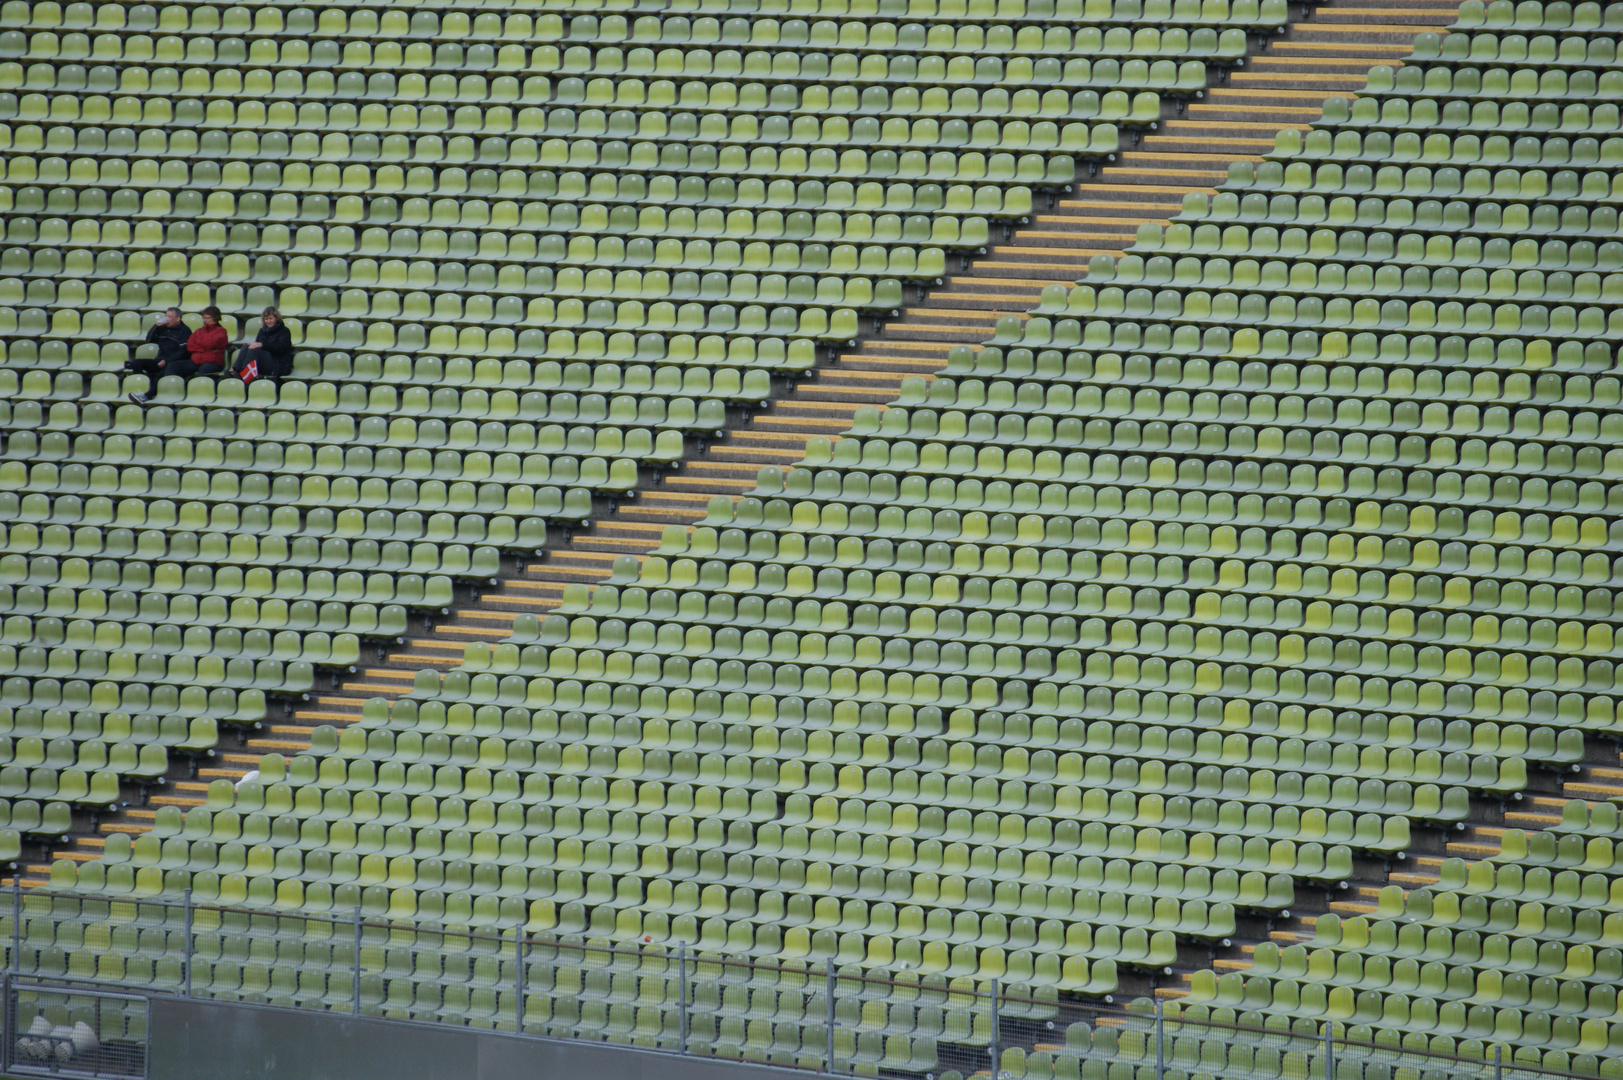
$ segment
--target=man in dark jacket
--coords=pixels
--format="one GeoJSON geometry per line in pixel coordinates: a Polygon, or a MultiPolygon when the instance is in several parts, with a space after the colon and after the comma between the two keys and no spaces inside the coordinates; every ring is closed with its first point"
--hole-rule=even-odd
{"type": "Polygon", "coordinates": [[[172,362],[186,360],[188,356],[186,345],[192,331],[182,322],[182,314],[179,308],[171,307],[163,312],[156,323],[149,331],[145,339],[146,343],[158,346],[156,356],[149,358],[135,358],[126,363],[126,370],[137,373],[143,373],[155,378],[163,373],[172,362]]]}
{"type": "Polygon", "coordinates": [[[262,311],[261,327],[254,341],[240,349],[232,370],[242,377],[250,365],[254,365],[253,378],[284,378],[291,374],[293,348],[290,331],[281,319],[277,307],[267,307],[262,311]]]}

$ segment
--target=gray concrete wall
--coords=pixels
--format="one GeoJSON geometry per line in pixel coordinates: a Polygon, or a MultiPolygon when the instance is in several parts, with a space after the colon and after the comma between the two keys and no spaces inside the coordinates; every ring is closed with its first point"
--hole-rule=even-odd
{"type": "Polygon", "coordinates": [[[153,996],[149,1021],[151,1080],[792,1080],[806,1080],[809,1074],[790,1069],[679,1056],[620,1046],[526,1037],[474,1029],[432,1026],[254,1005],[153,996]]]}

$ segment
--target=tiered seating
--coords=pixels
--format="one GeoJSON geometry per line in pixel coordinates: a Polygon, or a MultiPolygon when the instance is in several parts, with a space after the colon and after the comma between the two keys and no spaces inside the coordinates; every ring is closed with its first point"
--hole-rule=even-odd
{"type": "MultiPolygon", "coordinates": [[[[1011,912],[1067,928],[1054,956],[1142,964],[1157,960],[1100,934],[1121,921],[1184,936],[1219,935],[1232,907],[1272,910],[1288,905],[1290,877],[1337,879],[1354,850],[1402,850],[1409,820],[1461,820],[1470,792],[1516,792],[1531,765],[1579,761],[1583,732],[1614,728],[1612,594],[1618,385],[1613,355],[1614,192],[1606,104],[1564,103],[1586,72],[1576,61],[1565,83],[1504,75],[1519,96],[1483,102],[1443,65],[1411,67],[1301,138],[1287,132],[1270,161],[1236,167],[1230,185],[1089,278],[951,369],[785,475],[769,470],[749,499],[718,502],[705,529],[669,535],[662,555],[495,649],[473,648],[463,671],[433,681],[371,730],[354,728],[246,804],[311,826],[332,792],[363,787],[397,797],[377,823],[465,825],[460,792],[548,810],[487,840],[496,865],[578,866],[579,878],[509,886],[534,926],[954,973],[1076,989],[1036,942],[985,925],[1003,887],[1011,912]],[[817,926],[816,904],[795,915],[796,890],[850,900],[817,926]],[[978,868],[985,894],[947,893],[943,870],[978,868]],[[829,866],[828,878],[783,877],[787,857],[829,866]],[[1079,888],[1101,888],[1125,909],[1078,908],[1079,888]],[[528,781],[498,798],[498,776],[517,763],[528,781]],[[641,890],[687,882],[691,901],[641,890]],[[527,841],[504,861],[501,835],[527,841]]],[[[1549,838],[1496,874],[1448,865],[1440,889],[1411,896],[1405,924],[1320,920],[1322,950],[1260,948],[1258,976],[1214,980],[1194,998],[1285,1023],[1340,1019],[1471,1055],[1491,1038],[1565,1056],[1609,1051],[1608,967],[1586,942],[1603,943],[1610,845],[1549,838]]],[[[455,913],[431,899],[429,918],[502,920],[496,870],[455,913]]],[[[370,903],[420,913],[428,890],[397,876],[370,903]]],[[[119,891],[163,885],[135,856],[119,891]]],[[[305,861],[298,903],[322,905],[326,895],[305,861]]]]}
{"type": "MultiPolygon", "coordinates": [[[[1620,417],[1615,352],[1622,248],[1615,242],[1619,149],[1609,90],[1618,12],[1593,5],[1465,3],[1458,33],[1421,43],[1422,64],[1372,73],[1370,93],[1349,106],[1333,101],[1316,131],[1284,134],[1269,162],[1235,169],[1227,190],[1151,236],[1116,266],[1114,282],[1054,297],[1047,334],[1120,341],[1124,313],[1138,311],[1168,373],[1199,366],[1213,392],[1168,404],[1159,369],[1118,400],[1113,439],[1131,422],[1138,445],[1184,446],[1208,459],[1263,453],[1282,493],[1312,491],[1345,522],[1343,567],[1326,579],[1325,654],[1340,660],[1336,694],[1348,709],[1391,711],[1397,695],[1393,674],[1431,674],[1435,710],[1471,739],[1505,746],[1506,718],[1545,722],[1576,751],[1579,732],[1613,733],[1618,723],[1614,646],[1620,417]]],[[[1306,1032],[1336,1021],[1355,1039],[1483,1059],[1492,1043],[1510,1047],[1518,1064],[1617,1076],[1612,848],[1618,832],[1615,806],[1569,802],[1562,826],[1543,833],[1505,832],[1503,853],[1489,862],[1444,861],[1435,888],[1387,889],[1371,917],[1321,916],[1311,945],[1260,944],[1250,972],[1198,975],[1181,1015],[1306,1032]]],[[[1520,767],[1564,761],[1530,739],[1509,746],[1520,767]]],[[[1258,558],[1231,571],[1236,588],[1248,590],[1267,564],[1258,558]]],[[[1276,510],[1278,524],[1301,517],[1301,498],[1276,510]]],[[[1228,1038],[1207,1033],[1201,1053],[1220,1052],[1228,1038]]],[[[1255,497],[1264,524],[1274,503],[1255,497]]],[[[1256,617],[1236,604],[1236,626],[1256,617]]]]}
{"type": "MultiPolygon", "coordinates": [[[[1562,298],[1603,297],[1609,254],[1584,236],[1517,247],[1478,218],[1425,229],[1392,164],[1424,153],[1417,135],[1336,140],[1329,125],[1231,184],[1073,291],[1057,290],[1038,317],[1001,328],[1002,345],[956,353],[945,379],[910,384],[895,408],[862,415],[851,438],[811,445],[804,468],[769,471],[742,502],[718,499],[706,524],[543,622],[521,620],[509,644],[471,647],[462,671],[421,679],[418,693],[241,786],[95,865],[59,867],[58,882],[130,895],[177,890],[264,906],[344,911],[658,941],[1090,992],[1110,989],[1117,966],[1169,963],[1176,938],[1225,938],[1239,911],[1288,908],[1295,880],[1344,880],[1357,852],[1402,852],[1413,822],[1463,821],[1471,794],[1519,791],[1529,764],[1579,761],[1584,730],[1611,726],[1609,454],[1599,449],[1618,390],[1605,340],[1580,337],[1602,308],[1523,306],[1514,325],[1456,301],[1535,282],[1562,298]],[[1542,278],[1496,273],[1511,261],[1553,265],[1542,278]]],[[[1496,152],[1490,135],[1469,161],[1438,157],[1429,188],[1486,183],[1477,207],[1495,207],[1493,179],[1460,169],[1496,152]]]]}
{"type": "Polygon", "coordinates": [[[668,8],[524,5],[519,10],[169,6],[11,1],[0,7],[0,141],[6,148],[0,264],[0,523],[0,738],[0,799],[18,802],[0,857],[16,853],[23,833],[60,834],[72,806],[118,803],[121,784],[185,770],[169,756],[212,746],[211,725],[263,719],[266,694],[305,694],[326,671],[355,665],[365,638],[401,636],[412,612],[446,608],[457,581],[497,577],[503,549],[538,549],[550,525],[590,518],[596,496],[622,493],[727,421],[727,408],[766,399],[775,375],[809,368],[821,343],[844,341],[1031,208],[1034,189],[1071,183],[1078,162],[1113,152],[1122,126],[1155,121],[1163,94],[1190,94],[1286,14],[1282,0],[1034,0],[1024,3],[679,5],[668,8]],[[146,380],[119,376],[157,307],[223,307],[235,341],[253,333],[260,308],[279,304],[296,334],[295,378],[280,385],[160,384],[155,408],[124,400],[146,380]]]}
{"type": "MultiPolygon", "coordinates": [[[[1614,610],[1619,493],[1617,164],[1608,8],[1502,3],[1462,11],[1469,49],[1445,37],[1307,133],[1285,132],[1266,161],[1235,165],[1228,185],[1042,305],[901,398],[736,501],[717,498],[706,521],[544,620],[522,617],[506,643],[470,646],[462,670],[421,674],[416,692],[231,786],[87,864],[58,863],[52,884],[120,897],[178,894],[270,911],[309,911],[533,932],[917,975],[917,994],[876,998],[865,1066],[927,1070],[933,1041],[976,1044],[976,1032],[937,1029],[932,993],[994,978],[1042,999],[1115,990],[1122,970],[1171,964],[1179,941],[1228,939],[1242,915],[1288,910],[1298,883],[1345,881],[1358,858],[1405,852],[1414,826],[1462,823],[1473,795],[1517,794],[1533,769],[1583,761],[1585,734],[1616,730],[1614,610]]],[[[1316,948],[1259,946],[1254,973],[1201,978],[1182,1013],[1311,1033],[1328,1018],[1364,1038],[1478,1056],[1494,1041],[1550,1066],[1592,1069],[1612,1051],[1610,873],[1615,814],[1573,811],[1567,837],[1509,838],[1502,866],[1446,864],[1439,888],[1386,897],[1376,920],[1321,918],[1316,948]]],[[[625,109],[624,132],[690,102],[694,126],[649,135],[671,177],[756,169],[736,125],[778,149],[742,230],[760,227],[787,153],[828,150],[826,179],[778,189],[811,238],[837,184],[923,192],[933,161],[903,165],[923,104],[964,53],[966,25],[986,24],[958,69],[985,102],[1014,76],[1030,11],[1001,18],[872,14],[827,20],[580,16],[559,27],[548,93],[577,77],[581,104],[625,109]],[[806,126],[819,46],[851,70],[850,133],[806,126]],[[801,96],[763,107],[742,89],[756,32],[801,96]],[[945,26],[957,51],[926,79],[930,35],[945,26]],[[927,53],[910,73],[902,40],[921,26],[927,53]]],[[[666,1040],[672,1014],[664,959],[566,976],[553,956],[526,972],[525,1027],[666,1040]]],[[[508,976],[498,958],[437,940],[425,953],[362,960],[368,1010],[495,1021],[508,976]]],[[[800,1020],[817,1013],[816,987],[756,982],[713,980],[751,998],[712,1038],[744,1056],[818,1064],[800,1020]]],[[[357,988],[340,953],[300,937],[294,984],[271,987],[234,950],[277,934],[223,929],[209,988],[268,1000],[347,1001],[357,988]]],[[[117,953],[164,981],[167,939],[91,940],[95,902],[38,941],[25,964],[59,975],[117,953]]],[[[1039,1076],[1143,1061],[1142,1033],[1072,1030],[1072,1052],[1004,1059],[1039,1076]]],[[[531,363],[470,350],[462,397],[522,411],[531,363]]],[[[344,416],[343,393],[419,392],[418,437],[447,389],[402,378],[311,384],[300,416],[344,416]]],[[[423,64],[467,64],[446,18],[399,34],[423,64]]],[[[1235,1069],[1244,1041],[1214,1038],[1177,1047],[1179,1060],[1235,1069]]],[[[275,651],[341,646],[313,624],[253,645],[275,651]]],[[[284,458],[278,480],[308,522],[339,494],[306,495],[284,458]]],[[[580,375],[628,380],[641,354],[607,352],[580,375]]],[[[241,422],[256,390],[191,423],[241,422]]],[[[630,286],[603,267],[600,296],[627,303],[630,286]]],[[[713,321],[743,273],[712,282],[713,321]]],[[[1006,148],[1013,122],[965,142],[1006,148]]],[[[724,206],[742,208],[749,179],[731,180],[724,206]]],[[[599,330],[631,335],[617,305],[599,330]]],[[[586,155],[585,139],[534,152],[586,155]]],[[[491,61],[508,25],[487,22],[491,61]]],[[[850,240],[854,213],[825,226],[850,240]]],[[[967,152],[938,166],[959,181],[967,152]]]]}
{"type": "MultiPolygon", "coordinates": [[[[1487,862],[1444,861],[1439,884],[1406,895],[1396,887],[1383,892],[1379,909],[1369,918],[1321,919],[1313,947],[1261,950],[1255,976],[1244,988],[1249,1001],[1272,996],[1276,1012],[1296,981],[1324,974],[1319,1012],[1356,1024],[1380,1026],[1396,1038],[1464,1047],[1477,1053],[1484,1042],[1520,1043],[1517,1060],[1547,1067],[1593,1069],[1596,1055],[1617,1055],[1619,1033],[1613,1025],[1620,955],[1614,946],[1616,916],[1608,908],[1617,873],[1610,854],[1619,832],[1616,805],[1568,802],[1562,826],[1544,833],[1506,832],[1502,854],[1487,862]]],[[[1207,992],[1220,1002],[1234,988],[1209,982],[1207,992]]],[[[1613,1060],[1606,1075],[1616,1075],[1613,1060]]]]}

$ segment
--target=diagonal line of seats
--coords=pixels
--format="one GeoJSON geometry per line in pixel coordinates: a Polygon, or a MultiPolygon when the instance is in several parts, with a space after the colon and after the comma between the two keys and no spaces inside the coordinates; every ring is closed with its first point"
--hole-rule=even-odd
{"type": "MultiPolygon", "coordinates": [[[[1045,291],[1029,319],[1000,323],[987,347],[954,349],[940,378],[906,380],[889,408],[858,408],[845,438],[812,440],[798,467],[765,468],[744,498],[714,500],[695,529],[667,529],[656,554],[593,590],[567,589],[555,614],[519,616],[507,641],[469,644],[460,670],[418,672],[412,693],[320,732],[307,755],[267,755],[256,778],[108,840],[105,858],[53,868],[53,884],[116,897],[191,890],[202,899],[272,909],[346,912],[702,948],[1099,996],[1235,934],[1241,919],[1285,912],[1361,860],[1403,861],[1439,827],[1478,821],[1497,800],[1552,787],[1618,724],[1613,664],[1614,475],[1622,465],[1616,321],[1620,7],[1468,0],[1448,36],[1421,35],[1409,65],[1375,69],[1361,95],[1141,230],[1121,259],[1093,259],[1084,285],[1045,291]]],[[[65,754],[99,744],[103,768],[12,765],[12,808],[116,801],[118,780],[150,767],[121,759],[84,724],[126,724],[136,753],[162,743],[161,711],[204,746],[211,722],[255,719],[265,691],[294,690],[405,608],[367,591],[340,602],[337,577],[277,577],[236,596],[272,607],[281,638],[193,573],[231,557],[337,570],[368,542],[418,574],[424,604],[447,606],[452,577],[489,573],[505,538],[589,515],[616,462],[657,460],[659,437],[723,425],[749,374],[814,363],[819,343],[861,328],[851,282],[939,274],[928,247],[885,249],[877,211],[819,209],[881,165],[915,208],[937,171],[947,221],[953,180],[972,179],[1009,209],[1021,181],[1053,180],[1064,150],[1098,151],[1102,120],[1149,120],[1148,104],[1077,90],[1053,144],[1020,157],[882,146],[893,114],[915,105],[900,81],[977,83],[977,113],[1022,58],[1024,19],[1087,22],[1089,12],[940,16],[955,31],[939,77],[879,13],[794,26],[795,20],[576,16],[558,43],[668,39],[705,48],[557,48],[584,103],[662,73],[690,81],[631,120],[673,114],[624,153],[565,142],[549,110],[531,173],[560,185],[525,204],[560,212],[568,167],[602,165],[652,179],[744,173],[769,117],[742,139],[714,117],[743,115],[749,95],[717,90],[751,76],[741,52],[737,76],[707,67],[769,23],[801,58],[787,110],[830,81],[870,79],[839,138],[787,129],[764,176],[819,174],[783,190],[785,210],[820,195],[795,243],[816,261],[818,229],[873,230],[814,268],[842,282],[840,300],[818,307],[816,283],[793,327],[733,302],[745,245],[709,292],[697,271],[687,324],[673,301],[512,334],[508,379],[501,317],[460,318],[488,289],[472,269],[424,303],[423,344],[450,356],[344,353],[309,289],[303,364],[334,364],[331,381],[279,387],[275,402],[186,387],[189,405],[140,415],[112,410],[119,380],[41,377],[40,362],[79,363],[87,374],[106,361],[98,344],[74,354],[79,287],[62,266],[30,263],[7,356],[26,361],[6,423],[13,751],[65,754]],[[566,395],[574,422],[602,370],[709,380],[692,399],[695,422],[614,428],[606,392],[598,433],[648,431],[653,458],[536,425],[566,395]],[[527,424],[537,453],[578,452],[572,485],[529,486],[534,502],[480,504],[510,439],[527,424]],[[322,420],[327,464],[278,458],[227,501],[211,486],[231,468],[322,420]],[[410,479],[407,540],[362,535],[410,479]],[[95,578],[158,561],[141,589],[102,589],[95,578]],[[386,409],[343,411],[345,393],[399,392],[386,409]],[[165,674],[119,684],[120,666],[160,655],[165,674]],[[414,441],[393,445],[383,413],[415,413],[414,441]],[[373,474],[394,449],[401,481],[373,474]]],[[[1319,917],[1313,947],[1258,945],[1248,974],[1193,977],[1176,1015],[1311,1032],[1335,1021],[1377,1045],[1424,1047],[1480,1060],[1498,1045],[1519,1064],[1609,1075],[1623,1032],[1616,1026],[1615,808],[1570,803],[1554,828],[1506,832],[1494,861],[1441,860],[1435,886],[1382,892],[1375,917],[1319,917]]],[[[1184,1041],[1175,1065],[1224,1075],[1305,1075],[1311,1064],[1235,1039],[1184,1041]]],[[[1076,1034],[1045,1067],[1101,1076],[1144,1061],[1143,1032],[1076,1034]]],[[[406,27],[424,70],[458,69],[480,45],[428,48],[435,35],[480,37],[475,21],[406,27]]],[[[1096,58],[1086,78],[1192,88],[1183,69],[1096,58]]],[[[611,266],[701,230],[664,213],[652,230],[638,218],[611,266]]],[[[1035,143],[1039,122],[965,121],[961,146],[1035,143]]],[[[82,57],[17,67],[18,82],[86,78],[82,57]]],[[[397,200],[388,241],[453,209],[397,200]]],[[[58,57],[74,33],[41,30],[16,39],[29,56],[58,57]]],[[[559,249],[603,258],[606,228],[579,230],[559,249]]],[[[730,261],[719,211],[703,247],[680,247],[730,261]]],[[[19,187],[11,232],[37,240],[19,187]]],[[[598,279],[606,297],[629,303],[619,268],[598,279]]],[[[128,111],[160,101],[159,90],[107,104],[128,111]]],[[[906,139],[959,139],[951,120],[906,139]]]]}

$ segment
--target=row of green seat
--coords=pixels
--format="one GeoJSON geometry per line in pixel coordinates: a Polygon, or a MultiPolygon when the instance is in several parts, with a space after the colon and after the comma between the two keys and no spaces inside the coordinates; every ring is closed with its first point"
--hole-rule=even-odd
{"type": "MultiPolygon", "coordinates": [[[[322,246],[343,247],[343,229],[361,221],[378,223],[380,232],[363,231],[345,254],[478,258],[480,239],[464,233],[417,235],[380,228],[401,219],[400,193],[470,195],[482,201],[490,197],[546,203],[547,220],[579,222],[580,207],[615,204],[645,201],[649,188],[640,176],[615,177],[569,172],[502,170],[483,168],[434,171],[425,164],[400,173],[378,172],[395,190],[368,200],[356,195],[340,196],[337,207],[326,194],[215,191],[206,201],[200,191],[115,189],[109,201],[102,190],[27,186],[0,188],[15,209],[40,218],[12,221],[7,236],[17,245],[43,236],[67,244],[79,243],[56,231],[66,223],[50,214],[83,212],[73,226],[85,230],[89,219],[110,218],[109,227],[122,227],[119,217],[153,219],[184,215],[182,221],[137,222],[144,247],[163,247],[172,230],[180,246],[240,244],[245,249],[284,235],[282,222],[324,220],[336,213],[341,221],[322,233],[322,246]],[[224,219],[244,218],[223,234],[224,219]],[[196,219],[220,219],[192,228],[196,219]]],[[[764,206],[780,212],[838,210],[946,213],[958,217],[1000,212],[1014,217],[1030,211],[1029,190],[1020,188],[863,183],[748,179],[737,184],[722,176],[704,182],[688,177],[671,189],[663,179],[658,209],[668,224],[698,230],[697,208],[753,210],[764,206]]],[[[496,281],[502,291],[551,292],[557,286],[579,291],[586,283],[573,280],[577,271],[542,265],[496,281]]],[[[96,256],[116,276],[126,276],[129,265],[142,266],[140,261],[120,262],[104,251],[96,256]]],[[[1097,96],[1085,91],[1082,103],[1055,101],[1054,107],[1098,110],[1097,96]]],[[[763,215],[757,223],[761,229],[776,227],[776,219],[763,215]]],[[[426,214],[430,207],[413,203],[412,214],[426,214]]],[[[33,259],[48,260],[50,252],[36,251],[33,259]]]]}
{"type": "MultiPolygon", "coordinates": [[[[1491,165],[1573,164],[1613,166],[1623,159],[1623,140],[1611,138],[1605,140],[1523,136],[1511,143],[1507,136],[1495,135],[1484,140],[1474,135],[1453,136],[1438,134],[1422,137],[1411,131],[1392,137],[1383,132],[1360,133],[1355,128],[1332,136],[1329,131],[1283,132],[1276,136],[1275,151],[1280,162],[1292,157],[1310,159],[1336,158],[1374,163],[1386,159],[1402,161],[1423,160],[1430,164],[1464,164],[1479,161],[1491,165]]],[[[1581,190],[1550,190],[1550,177],[1545,169],[1506,170],[1494,175],[1483,168],[1465,172],[1463,186],[1456,172],[1437,171],[1429,188],[1414,186],[1420,193],[1457,194],[1470,198],[1535,199],[1551,196],[1581,195],[1586,201],[1615,199],[1611,176],[1603,171],[1583,176],[1581,190]]],[[[1320,186],[1354,187],[1370,179],[1353,168],[1342,174],[1337,169],[1318,170],[1317,181],[1320,186]]],[[[1287,189],[1307,187],[1302,168],[1284,165],[1287,189]]],[[[1579,178],[1563,171],[1554,177],[1557,185],[1580,182],[1579,178]]],[[[1424,177],[1424,173],[1404,172],[1405,188],[1424,177]]],[[[1375,178],[1376,192],[1386,194],[1383,183],[1391,173],[1375,178]]]]}
{"type": "Polygon", "coordinates": [[[1529,106],[1522,102],[1506,102],[1501,110],[1499,102],[1479,102],[1468,107],[1462,102],[1447,102],[1438,110],[1435,102],[1392,97],[1384,100],[1360,97],[1349,102],[1342,98],[1329,98],[1324,107],[1325,117],[1351,127],[1435,128],[1497,131],[1507,133],[1514,131],[1555,132],[1599,136],[1617,130],[1606,122],[1612,117],[1612,105],[1580,103],[1559,106],[1552,102],[1529,106]]]}
{"type": "MultiPolygon", "coordinates": [[[[259,418],[281,424],[290,413],[378,413],[393,417],[401,410],[401,386],[435,387],[427,408],[432,420],[412,423],[424,440],[433,438],[429,430],[457,431],[456,443],[467,429],[454,421],[466,408],[473,419],[538,421],[563,413],[572,399],[588,421],[613,419],[616,424],[635,414],[592,410],[627,407],[615,394],[654,399],[720,397],[757,400],[766,394],[761,372],[668,366],[509,361],[391,357],[295,354],[295,364],[316,364],[316,371],[344,367],[335,379],[239,384],[228,381],[188,380],[179,408],[160,406],[171,425],[164,435],[214,434],[197,424],[193,410],[215,405],[220,411],[204,419],[250,436],[259,418]],[[368,409],[377,394],[377,409],[368,409]]],[[[49,442],[89,413],[93,403],[122,408],[127,382],[110,372],[85,377],[77,371],[0,367],[0,390],[9,406],[8,423],[24,429],[49,428],[40,447],[47,461],[61,456],[49,442]],[[60,414],[47,411],[40,402],[66,403],[60,414]]],[[[374,441],[376,426],[363,419],[358,427],[364,441],[374,441]]],[[[118,463],[122,455],[109,449],[108,461],[118,463]]]]}
{"type": "Polygon", "coordinates": [[[1597,31],[1616,32],[1623,29],[1623,6],[1610,4],[1603,6],[1591,0],[1573,5],[1562,0],[1546,3],[1541,0],[1522,0],[1516,4],[1508,0],[1464,0],[1457,13],[1453,29],[1460,31],[1471,31],[1482,28],[1499,29],[1562,31],[1580,34],[1589,34],[1597,31]]]}
{"type": "MultiPolygon", "coordinates": [[[[256,12],[240,7],[193,6],[114,3],[100,7],[83,3],[60,4],[54,0],[9,0],[0,16],[0,26],[77,29],[97,28],[231,34],[413,37],[494,40],[592,40],[601,35],[648,37],[657,28],[687,29],[680,39],[731,43],[740,32],[736,21],[725,26],[707,11],[697,21],[685,18],[682,5],[643,8],[661,14],[627,15],[604,14],[616,8],[599,6],[565,20],[558,3],[539,16],[485,12],[472,16],[452,5],[411,13],[389,10],[386,4],[365,6],[347,15],[341,8],[318,11],[305,7],[264,6],[256,12]]],[[[1029,0],[956,0],[919,0],[846,3],[802,3],[780,3],[775,10],[739,5],[731,10],[739,15],[764,16],[786,15],[850,20],[920,18],[1000,23],[1005,20],[1187,22],[1241,20],[1228,3],[1151,0],[1029,0]]],[[[775,17],[758,20],[776,25],[775,17]]]]}
{"type": "MultiPolygon", "coordinates": [[[[1195,31],[1090,27],[1083,29],[1026,27],[1017,36],[1012,27],[994,25],[987,33],[979,25],[937,25],[847,22],[843,27],[828,21],[782,27],[767,19],[753,24],[757,39],[730,43],[750,51],[742,58],[737,49],[712,49],[703,43],[686,49],[686,39],[640,39],[663,48],[635,47],[624,53],[612,36],[582,39],[598,48],[508,45],[495,52],[488,46],[473,46],[467,58],[475,70],[532,73],[561,71],[579,74],[623,70],[632,75],[701,77],[713,73],[756,77],[808,58],[804,48],[836,50],[831,68],[840,68],[844,57],[897,55],[904,63],[885,66],[887,74],[909,70],[918,57],[989,58],[1060,55],[1202,56],[1243,54],[1245,31],[1236,27],[1222,32],[1231,42],[1223,45],[1216,27],[1204,26],[1195,31]]],[[[352,42],[341,50],[337,41],[318,41],[312,50],[297,38],[279,47],[274,40],[193,39],[189,46],[177,36],[67,33],[4,31],[0,33],[0,56],[32,61],[83,60],[108,64],[124,60],[177,64],[252,65],[247,72],[223,72],[212,83],[204,72],[193,72],[183,87],[187,93],[221,94],[229,88],[272,91],[269,96],[297,96],[294,80],[273,81],[275,68],[458,69],[459,46],[379,45],[375,56],[367,41],[352,42]]],[[[359,77],[353,72],[334,87],[340,98],[420,100],[429,95],[426,75],[359,77]]],[[[121,90],[141,89],[133,78],[114,84],[121,90]]],[[[105,74],[86,86],[105,90],[105,74]]],[[[28,84],[3,80],[8,87],[28,84]]]]}
{"type": "MultiPolygon", "coordinates": [[[[845,113],[870,121],[884,114],[1002,118],[1116,118],[1115,111],[1100,112],[1097,90],[974,88],[902,88],[839,86],[833,94],[819,86],[779,85],[775,102],[765,99],[765,83],[685,83],[680,104],[674,82],[663,80],[651,84],[656,99],[671,98],[664,113],[648,111],[649,88],[640,80],[561,78],[555,88],[547,77],[503,78],[484,90],[481,83],[458,84],[457,99],[500,103],[488,113],[472,105],[449,110],[443,105],[336,104],[329,115],[326,104],[334,94],[296,107],[289,101],[273,102],[265,111],[244,105],[240,119],[232,100],[184,97],[175,102],[151,93],[120,95],[116,104],[102,92],[52,105],[57,73],[47,65],[0,64],[0,111],[20,153],[81,151],[100,157],[109,145],[128,145],[130,128],[104,128],[110,121],[143,128],[132,136],[142,152],[179,157],[186,146],[204,146],[246,160],[265,158],[296,140],[312,159],[399,162],[415,157],[423,162],[535,164],[540,151],[534,135],[546,132],[550,117],[562,130],[575,106],[588,106],[574,121],[590,133],[656,139],[703,125],[707,138],[726,140],[734,125],[716,111],[699,117],[689,110],[755,108],[749,117],[735,117],[738,132],[758,131],[761,113],[769,126],[791,123],[786,112],[829,113],[846,125],[845,113]],[[167,131],[160,125],[173,120],[210,122],[215,129],[199,132],[167,131]],[[279,124],[275,131],[254,130],[260,115],[279,124]],[[489,126],[489,134],[475,145],[471,133],[489,126]],[[61,123],[75,119],[87,125],[79,132],[61,123]],[[51,122],[49,141],[37,125],[51,122]],[[515,123],[527,130],[511,141],[515,123]],[[521,105],[516,121],[511,104],[521,105]]],[[[1171,63],[1148,58],[1134,61],[1099,60],[1098,77],[1118,84],[1124,72],[1140,82],[1148,77],[1147,63],[1171,63]]],[[[1086,83],[1095,77],[1093,64],[1078,59],[1055,73],[1057,79],[1086,83]]],[[[118,175],[116,162],[88,162],[111,182],[118,175]]],[[[70,65],[60,76],[77,83],[78,67],[70,65]]]]}
{"type": "Polygon", "coordinates": [[[1615,42],[1608,38],[1597,37],[1590,40],[1577,36],[1558,38],[1550,34],[1540,34],[1529,39],[1521,35],[1507,35],[1502,39],[1495,33],[1451,33],[1445,40],[1430,34],[1417,42],[1416,60],[1485,63],[1493,62],[1558,64],[1566,66],[1610,67],[1616,64],[1615,42]]]}
{"type": "Polygon", "coordinates": [[[1440,64],[1423,69],[1418,66],[1393,69],[1381,67],[1372,68],[1365,92],[1372,96],[1399,95],[1474,99],[1534,98],[1554,103],[1568,100],[1593,101],[1599,96],[1613,96],[1623,87],[1623,73],[1610,71],[1600,74],[1590,70],[1578,70],[1570,74],[1560,69],[1540,69],[1528,67],[1479,69],[1468,65],[1450,69],[1440,64]]]}

